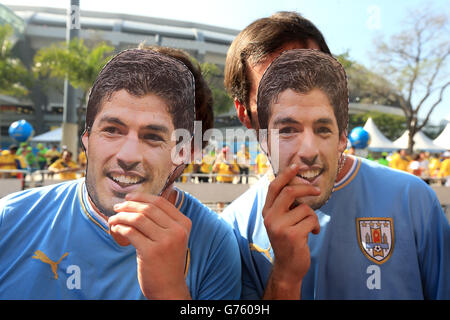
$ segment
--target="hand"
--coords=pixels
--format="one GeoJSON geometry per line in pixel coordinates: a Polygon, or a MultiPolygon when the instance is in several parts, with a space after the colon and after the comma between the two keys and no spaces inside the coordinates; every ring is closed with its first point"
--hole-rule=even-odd
{"type": "Polygon", "coordinates": [[[276,296],[275,292],[286,294],[283,298],[299,298],[302,280],[310,266],[310,253],[308,245],[308,236],[310,232],[318,235],[320,228],[317,216],[313,210],[307,205],[301,203],[296,206],[296,199],[307,196],[316,196],[320,194],[320,190],[314,186],[308,185],[287,185],[291,179],[295,177],[298,171],[298,165],[291,165],[278,175],[270,184],[263,212],[264,223],[275,255],[274,264],[267,288],[273,295],[272,298],[276,296]]]}
{"type": "Polygon", "coordinates": [[[110,231],[115,240],[122,246],[132,244],[136,249],[139,284],[144,295],[149,299],[190,299],[189,291],[185,282],[184,275],[188,241],[191,229],[191,221],[174,207],[170,202],[162,197],[146,194],[126,194],[125,202],[115,205],[114,210],[119,213],[109,218],[110,231]]]}

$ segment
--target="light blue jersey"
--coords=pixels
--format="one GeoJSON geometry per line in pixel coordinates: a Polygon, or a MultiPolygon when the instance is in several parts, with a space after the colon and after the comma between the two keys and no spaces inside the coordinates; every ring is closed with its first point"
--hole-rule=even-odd
{"type": "MultiPolygon", "coordinates": [[[[0,200],[0,299],[144,299],[137,277],[136,249],[131,245],[124,247],[117,244],[108,232],[109,228],[105,220],[91,207],[83,179],[46,187],[33,189],[10,195],[0,200]]],[[[185,270],[186,281],[193,299],[239,299],[241,284],[241,276],[239,250],[231,229],[221,218],[188,194],[179,190],[176,207],[193,222],[188,245],[185,270]]]]}
{"type": "MultiPolygon", "coordinates": [[[[355,158],[354,164],[349,173],[334,186],[334,190],[329,200],[320,210],[316,210],[321,227],[319,235],[309,234],[309,245],[311,253],[311,267],[302,282],[302,299],[450,299],[450,227],[435,193],[420,179],[412,175],[385,167],[364,159],[355,158]]],[[[257,299],[262,297],[264,289],[270,274],[274,256],[263,222],[262,213],[270,179],[264,177],[244,194],[227,207],[222,215],[235,229],[243,261],[243,278],[242,299],[257,299]]]]}

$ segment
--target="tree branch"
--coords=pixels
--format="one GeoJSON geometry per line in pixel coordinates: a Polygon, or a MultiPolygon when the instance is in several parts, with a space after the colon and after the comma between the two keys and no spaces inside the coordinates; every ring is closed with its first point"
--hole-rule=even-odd
{"type": "Polygon", "coordinates": [[[427,114],[427,115],[425,119],[419,127],[418,125],[418,130],[421,130],[427,123],[431,114],[434,110],[437,105],[442,101],[443,95],[446,89],[450,84],[450,81],[449,81],[443,86],[442,86],[440,91],[439,98],[431,107],[427,114]]]}
{"type": "Polygon", "coordinates": [[[450,51],[447,51],[445,55],[440,59],[439,60],[433,73],[433,74],[429,80],[427,85],[427,89],[425,94],[421,100],[418,104],[416,110],[417,112],[422,106],[422,105],[430,95],[431,94],[433,90],[431,88],[440,70],[442,65],[447,58],[450,54],[450,51]]]}
{"type": "Polygon", "coordinates": [[[411,105],[412,94],[414,89],[414,86],[418,76],[419,72],[419,67],[421,59],[422,49],[422,35],[423,29],[417,29],[418,25],[420,24],[416,24],[416,28],[415,29],[417,38],[416,37],[417,43],[417,53],[414,59],[413,77],[409,83],[408,97],[407,100],[410,105],[411,105]]]}

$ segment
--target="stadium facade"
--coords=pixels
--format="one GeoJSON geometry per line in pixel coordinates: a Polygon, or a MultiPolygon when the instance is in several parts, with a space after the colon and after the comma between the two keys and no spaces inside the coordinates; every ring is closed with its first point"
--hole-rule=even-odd
{"type": "MultiPolygon", "coordinates": [[[[194,57],[200,62],[208,62],[216,64],[223,68],[227,51],[230,44],[239,31],[235,30],[196,23],[116,13],[110,13],[87,11],[80,10],[80,37],[86,41],[95,42],[105,41],[114,47],[116,52],[128,48],[135,47],[142,43],[149,45],[158,45],[183,49],[194,57]]],[[[11,24],[14,29],[14,52],[27,67],[32,67],[34,54],[41,48],[66,40],[67,11],[65,9],[28,6],[0,5],[0,24],[11,24]]],[[[61,125],[63,113],[63,91],[55,89],[45,91],[39,88],[33,88],[29,99],[22,100],[12,97],[0,95],[0,109],[1,143],[3,148],[13,142],[9,137],[8,132],[9,125],[16,120],[24,119],[31,123],[35,129],[35,134],[39,134],[61,125]]]]}
{"type": "MultiPolygon", "coordinates": [[[[105,41],[114,47],[116,52],[128,48],[135,47],[142,43],[149,45],[158,45],[177,48],[185,50],[200,62],[208,62],[216,64],[223,68],[228,48],[239,31],[231,29],[190,22],[116,13],[109,13],[80,10],[80,38],[90,42],[96,42],[105,41]]],[[[13,5],[5,6],[0,4],[0,24],[10,24],[14,28],[13,50],[26,66],[31,69],[35,53],[41,48],[66,40],[67,10],[58,8],[49,8],[33,6],[19,6],[13,5]]],[[[45,89],[37,87],[32,89],[28,99],[22,100],[12,97],[0,95],[0,140],[1,148],[5,148],[14,141],[9,137],[8,130],[10,123],[20,119],[24,119],[31,123],[35,130],[35,135],[40,134],[61,126],[63,115],[63,92],[61,83],[61,88],[45,89]]],[[[393,114],[403,114],[399,108],[376,105],[367,105],[350,103],[350,113],[356,113],[376,110],[393,114]]],[[[217,127],[235,127],[239,124],[234,111],[217,118],[217,127]]],[[[76,93],[81,97],[81,92],[76,93]]]]}

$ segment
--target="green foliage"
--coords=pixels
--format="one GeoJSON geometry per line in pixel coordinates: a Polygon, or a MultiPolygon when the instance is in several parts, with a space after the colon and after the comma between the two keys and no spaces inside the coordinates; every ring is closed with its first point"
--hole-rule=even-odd
{"type": "Polygon", "coordinates": [[[22,64],[20,60],[12,55],[12,43],[10,39],[13,33],[12,27],[8,25],[0,26],[0,94],[15,96],[20,98],[26,96],[29,92],[27,88],[30,86],[30,79],[26,67],[22,64]]]}
{"type": "Polygon", "coordinates": [[[350,59],[348,50],[347,52],[337,55],[336,58],[343,66],[347,75],[348,81],[349,96],[350,102],[385,105],[400,106],[400,92],[393,89],[394,86],[383,76],[369,70],[364,66],[350,59]]]}
{"type": "Polygon", "coordinates": [[[67,75],[68,80],[73,87],[82,89],[85,93],[89,91],[97,76],[103,67],[111,57],[109,54],[115,49],[103,42],[92,48],[88,48],[82,39],[74,38],[68,45],[64,42],[53,45],[49,47],[40,49],[36,54],[34,58],[35,66],[34,71],[36,76],[57,78],[63,80],[67,75]]]}
{"type": "Polygon", "coordinates": [[[338,61],[344,68],[346,71],[352,68],[352,67],[355,62],[356,61],[351,60],[350,55],[348,49],[347,51],[343,53],[338,55],[335,57],[338,61]]]}
{"type": "Polygon", "coordinates": [[[214,102],[214,113],[219,114],[228,112],[233,106],[233,102],[227,93],[224,87],[223,82],[224,72],[218,66],[212,63],[205,62],[200,65],[201,66],[202,74],[204,78],[211,90],[214,102]]]}

